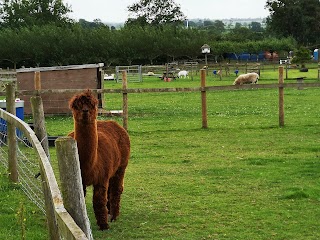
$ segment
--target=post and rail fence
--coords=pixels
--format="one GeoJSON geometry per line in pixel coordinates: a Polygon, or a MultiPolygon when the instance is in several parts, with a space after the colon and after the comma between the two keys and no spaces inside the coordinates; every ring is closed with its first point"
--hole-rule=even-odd
{"type": "MultiPolygon", "coordinates": [[[[73,210],[69,210],[65,207],[62,196],[53,172],[48,153],[44,150],[45,146],[43,146],[29,125],[14,115],[14,103],[15,95],[21,94],[41,97],[42,94],[51,93],[79,93],[81,89],[58,90],[46,89],[41,89],[41,85],[40,76],[35,75],[35,91],[14,91],[12,85],[8,84],[6,93],[7,101],[7,111],[0,109],[0,118],[7,122],[8,131],[7,139],[8,161],[8,166],[10,179],[14,182],[19,181],[18,161],[16,156],[17,148],[21,148],[16,139],[16,128],[23,133],[23,135],[32,146],[39,160],[38,162],[43,186],[43,192],[45,203],[46,213],[51,215],[46,217],[53,219],[52,223],[48,222],[50,239],[60,239],[60,237],[67,239],[92,239],[92,236],[81,194],[76,198],[81,199],[80,204],[82,211],[80,218],[70,214],[73,210]]],[[[202,122],[202,128],[208,128],[206,92],[211,91],[223,91],[261,89],[279,89],[279,127],[284,127],[284,88],[297,88],[298,83],[284,83],[284,67],[279,67],[279,82],[275,84],[258,84],[227,86],[206,86],[206,69],[200,70],[201,79],[201,83],[200,87],[186,88],[165,88],[131,89],[127,87],[126,74],[124,70],[122,74],[122,89],[91,89],[98,93],[123,93],[123,127],[128,130],[128,95],[142,93],[160,93],[191,92],[197,92],[201,93],[202,122]]],[[[77,158],[76,153],[72,158],[65,153],[76,152],[76,143],[70,143],[71,139],[58,139],[56,148],[58,157],[64,159],[63,162],[70,161],[66,159],[72,159],[77,163],[77,158]]],[[[299,83],[302,87],[320,87],[320,81],[313,83],[299,83]]],[[[72,183],[79,182],[79,173],[80,169],[76,169],[74,175],[72,183]]],[[[41,112],[33,115],[44,119],[44,114],[41,112]]],[[[82,189],[82,187],[73,185],[70,189],[82,189]]],[[[61,175],[65,168],[60,162],[61,175]]],[[[67,189],[71,186],[64,186],[63,189],[67,189]]],[[[43,134],[41,138],[47,137],[43,134]]]]}
{"type": "MultiPolygon", "coordinates": [[[[295,88],[300,89],[307,88],[320,87],[320,82],[313,82],[309,83],[296,81],[298,83],[285,83],[283,75],[284,75],[284,67],[280,65],[279,70],[279,79],[278,83],[264,84],[253,84],[237,85],[215,86],[206,86],[205,76],[201,73],[201,85],[198,87],[164,88],[128,88],[127,82],[126,71],[122,71],[122,88],[114,89],[91,89],[98,94],[110,94],[115,93],[123,95],[123,125],[127,130],[128,126],[128,95],[132,94],[151,93],[164,93],[187,92],[198,92],[203,95],[207,92],[225,91],[242,90],[267,89],[279,89],[279,94],[283,94],[281,101],[279,96],[279,109],[283,109],[280,111],[284,111],[284,93],[283,93],[285,88],[295,88]]],[[[29,91],[22,90],[17,92],[17,94],[33,96],[39,94],[52,94],[75,93],[79,93],[83,89],[42,89],[40,90],[29,91]]],[[[284,126],[284,120],[280,120],[279,116],[279,126],[284,126]]],[[[206,97],[203,96],[202,105],[203,106],[207,100],[206,101],[206,97]]],[[[201,69],[200,72],[205,71],[205,69],[201,69]]],[[[208,120],[203,120],[204,122],[208,120]]]]}

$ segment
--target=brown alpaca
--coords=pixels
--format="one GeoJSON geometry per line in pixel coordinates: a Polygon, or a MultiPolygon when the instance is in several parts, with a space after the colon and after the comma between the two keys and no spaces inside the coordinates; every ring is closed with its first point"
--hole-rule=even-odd
{"type": "Polygon", "coordinates": [[[73,96],[69,102],[69,106],[73,113],[74,125],[74,131],[68,135],[73,137],[77,143],[84,194],[86,195],[86,187],[93,184],[93,207],[97,223],[101,230],[108,229],[108,210],[111,217],[111,221],[115,221],[119,214],[120,202],[120,198],[123,191],[123,181],[130,153],[130,141],[126,130],[114,121],[105,121],[97,120],[97,105],[98,101],[92,94],[90,90],[83,91],[83,93],[73,96]]]}

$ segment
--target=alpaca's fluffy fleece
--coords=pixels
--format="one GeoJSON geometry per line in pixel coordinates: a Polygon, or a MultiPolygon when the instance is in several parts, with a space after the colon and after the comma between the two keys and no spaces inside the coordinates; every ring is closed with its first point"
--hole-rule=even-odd
{"type": "Polygon", "coordinates": [[[126,168],[128,163],[130,152],[130,140],[127,131],[115,121],[97,120],[98,108],[98,101],[91,91],[87,90],[82,93],[73,96],[69,103],[70,109],[72,110],[74,122],[74,131],[68,135],[73,137],[77,142],[80,165],[82,180],[84,194],[86,195],[86,187],[93,184],[93,207],[97,223],[101,230],[108,229],[108,212],[113,222],[119,216],[121,195],[123,191],[123,182],[126,168]]]}
{"type": "Polygon", "coordinates": [[[248,83],[257,83],[259,78],[259,75],[256,73],[248,73],[246,74],[242,74],[237,77],[234,82],[233,85],[240,85],[248,83]]]}

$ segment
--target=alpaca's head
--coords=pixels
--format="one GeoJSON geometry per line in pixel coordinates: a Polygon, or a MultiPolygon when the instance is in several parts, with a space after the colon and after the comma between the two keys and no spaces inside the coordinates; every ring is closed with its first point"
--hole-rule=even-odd
{"type": "Polygon", "coordinates": [[[93,122],[96,120],[97,112],[97,107],[98,101],[89,89],[81,93],[76,95],[71,98],[69,102],[69,107],[72,111],[75,121],[84,123],[88,123],[93,122]]]}

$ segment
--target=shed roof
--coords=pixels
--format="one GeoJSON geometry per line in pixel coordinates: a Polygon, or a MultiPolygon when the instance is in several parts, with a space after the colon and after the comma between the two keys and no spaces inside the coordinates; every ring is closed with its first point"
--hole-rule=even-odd
{"type": "Polygon", "coordinates": [[[47,67],[29,68],[21,68],[16,70],[17,73],[30,72],[38,72],[51,71],[68,70],[84,69],[89,68],[99,68],[104,66],[104,63],[99,63],[97,64],[93,64],[75,65],[57,66],[51,67],[47,67]]]}

